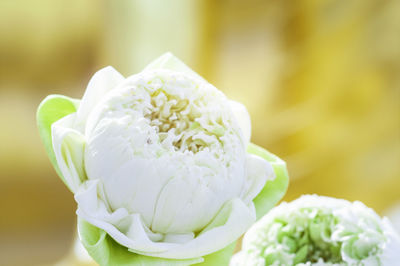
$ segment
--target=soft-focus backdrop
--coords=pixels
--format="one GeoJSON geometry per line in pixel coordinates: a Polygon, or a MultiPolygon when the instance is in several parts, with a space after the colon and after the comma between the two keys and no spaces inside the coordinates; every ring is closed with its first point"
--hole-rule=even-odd
{"type": "Polygon", "coordinates": [[[285,200],[291,200],[304,193],[314,193],[362,201],[382,214],[400,203],[400,0],[323,1],[311,0],[300,1],[174,0],[121,1],[41,0],[1,0],[0,8],[0,265],[51,265],[65,258],[70,250],[75,231],[75,202],[72,195],[56,175],[50,164],[38,135],[35,120],[35,111],[41,100],[48,94],[62,94],[78,98],[82,96],[89,79],[95,71],[110,64],[126,76],[136,73],[152,60],[167,51],[171,51],[231,98],[243,102],[251,113],[253,130],[252,141],[287,160],[291,181],[285,200]]]}

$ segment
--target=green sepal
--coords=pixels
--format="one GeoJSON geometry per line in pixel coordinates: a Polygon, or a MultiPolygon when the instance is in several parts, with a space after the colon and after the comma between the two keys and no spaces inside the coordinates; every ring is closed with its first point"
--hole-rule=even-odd
{"type": "Polygon", "coordinates": [[[37,110],[36,116],[39,133],[46,150],[48,156],[54,168],[59,176],[68,188],[69,187],[64,178],[58,166],[52,144],[51,127],[53,123],[66,116],[72,113],[76,112],[79,105],[79,100],[74,99],[61,95],[49,95],[41,102],[37,110]]]}

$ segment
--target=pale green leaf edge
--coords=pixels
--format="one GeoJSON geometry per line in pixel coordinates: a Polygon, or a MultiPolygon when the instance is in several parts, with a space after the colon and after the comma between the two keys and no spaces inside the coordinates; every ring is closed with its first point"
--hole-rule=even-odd
{"type": "MultiPolygon", "coordinates": [[[[220,251],[204,256],[204,263],[201,258],[182,260],[165,259],[141,255],[133,253],[113,240],[106,232],[92,225],[81,219],[78,219],[78,229],[81,241],[94,260],[101,265],[159,265],[172,266],[189,265],[193,264],[201,266],[209,266],[228,265],[230,259],[234,251],[236,245],[236,241],[232,243],[220,251]]],[[[80,101],[61,95],[50,95],[43,100],[38,109],[37,114],[37,123],[40,135],[50,160],[61,179],[66,183],[58,167],[52,146],[51,129],[52,124],[63,117],[76,111],[80,101]]],[[[270,210],[285,194],[288,186],[288,175],[285,162],[278,157],[270,153],[257,145],[251,143],[248,147],[247,152],[260,156],[271,163],[275,172],[276,176],[275,180],[268,181],[260,193],[254,200],[258,219],[270,210]]]]}

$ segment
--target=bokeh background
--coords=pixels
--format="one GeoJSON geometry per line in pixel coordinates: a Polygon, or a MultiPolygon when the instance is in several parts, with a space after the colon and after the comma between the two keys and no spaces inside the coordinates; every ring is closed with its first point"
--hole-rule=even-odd
{"type": "Polygon", "coordinates": [[[253,130],[252,141],[287,160],[291,181],[285,200],[292,200],[305,193],[314,193],[362,201],[381,214],[393,213],[400,200],[400,1],[394,0],[323,1],[207,0],[88,1],[74,0],[1,0],[0,5],[0,261],[0,265],[72,265],[75,261],[70,252],[75,232],[75,201],[52,168],[39,138],[35,120],[35,111],[41,100],[48,94],[62,94],[78,98],[82,96],[88,81],[95,71],[107,65],[112,65],[126,76],[136,73],[152,60],[167,51],[171,51],[231,98],[243,102],[251,113],[253,130]]]}

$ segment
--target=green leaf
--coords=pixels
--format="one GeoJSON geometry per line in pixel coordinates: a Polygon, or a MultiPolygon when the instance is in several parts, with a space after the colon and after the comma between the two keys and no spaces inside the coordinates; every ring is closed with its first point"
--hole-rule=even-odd
{"type": "Polygon", "coordinates": [[[141,255],[128,251],[128,248],[120,245],[114,240],[104,231],[94,226],[83,220],[78,218],[78,230],[79,236],[83,245],[94,260],[102,266],[107,266],[111,265],[126,266],[130,265],[141,266],[157,265],[164,266],[182,266],[190,265],[201,262],[203,258],[186,259],[182,260],[166,259],[141,255]]]}
{"type": "Polygon", "coordinates": [[[37,124],[39,131],[40,136],[43,142],[48,156],[51,162],[57,173],[65,184],[68,186],[58,167],[54,151],[52,146],[51,125],[55,122],[69,114],[76,112],[77,108],[79,104],[79,101],[65,96],[59,95],[49,95],[42,101],[38,108],[36,116],[37,124]]]}
{"type": "Polygon", "coordinates": [[[247,152],[252,154],[257,155],[267,160],[272,166],[276,175],[276,179],[267,181],[264,187],[260,193],[256,197],[253,201],[255,205],[257,217],[257,220],[263,216],[279,202],[285,194],[288,186],[289,180],[288,172],[286,167],[286,163],[277,156],[254,144],[250,143],[247,148],[247,152]]]}

